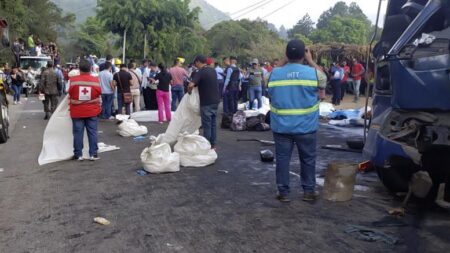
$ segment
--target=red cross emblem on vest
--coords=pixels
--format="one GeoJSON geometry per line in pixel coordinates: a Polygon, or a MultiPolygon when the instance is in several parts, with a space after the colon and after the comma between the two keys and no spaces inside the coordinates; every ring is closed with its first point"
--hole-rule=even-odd
{"type": "Polygon", "coordinates": [[[86,88],[86,87],[81,91],[85,96],[88,92],[89,94],[89,92],[86,88]]]}
{"type": "Polygon", "coordinates": [[[91,97],[92,87],[86,86],[80,86],[79,89],[79,98],[77,98],[81,101],[87,101],[91,100],[91,97]]]}

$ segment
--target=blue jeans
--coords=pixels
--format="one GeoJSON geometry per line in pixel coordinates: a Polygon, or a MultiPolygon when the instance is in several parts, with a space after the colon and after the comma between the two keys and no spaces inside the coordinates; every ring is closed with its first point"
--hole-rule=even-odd
{"type": "Polygon", "coordinates": [[[357,100],[358,99],[360,94],[360,90],[361,80],[353,80],[353,88],[355,100],[357,100]]]}
{"type": "Polygon", "coordinates": [[[218,104],[211,104],[213,105],[202,106],[200,107],[203,132],[203,136],[210,142],[213,148],[216,144],[217,135],[216,126],[216,117],[218,108],[218,104]]]}
{"type": "Polygon", "coordinates": [[[223,112],[226,113],[233,113],[233,114],[237,112],[238,100],[239,91],[237,90],[226,90],[224,95],[223,102],[223,112]]]}
{"type": "Polygon", "coordinates": [[[103,94],[101,95],[102,101],[102,109],[101,118],[104,119],[109,119],[112,115],[112,108],[114,96],[114,94],[103,94]]]}
{"type": "Polygon", "coordinates": [[[22,91],[22,86],[12,85],[11,88],[12,88],[14,92],[14,97],[13,95],[14,102],[19,102],[20,100],[21,95],[22,91]]]}
{"type": "Polygon", "coordinates": [[[74,147],[74,155],[77,157],[81,157],[83,148],[84,129],[86,128],[89,144],[89,155],[92,156],[97,155],[98,147],[97,128],[98,122],[97,117],[93,117],[89,118],[72,118],[73,125],[74,147]]]}
{"type": "Polygon", "coordinates": [[[124,104],[123,94],[121,93],[117,93],[118,112],[118,114],[122,114],[122,110],[124,105],[125,105],[125,111],[126,115],[130,115],[131,113],[131,105],[130,103],[126,104],[124,104]]]}
{"type": "Polygon", "coordinates": [[[262,106],[262,87],[260,86],[249,86],[248,90],[249,100],[249,108],[252,109],[253,109],[253,103],[255,99],[256,98],[258,102],[258,108],[259,110],[262,106]]]}
{"type": "Polygon", "coordinates": [[[278,189],[280,195],[288,195],[290,191],[289,182],[290,184],[290,170],[289,166],[293,149],[295,143],[297,147],[299,155],[301,167],[301,185],[305,193],[306,192],[314,192],[315,190],[316,179],[315,174],[316,152],[316,140],[317,138],[316,133],[295,135],[285,134],[273,133],[275,142],[276,154],[276,181],[278,189]]]}
{"type": "Polygon", "coordinates": [[[172,111],[176,111],[177,105],[177,101],[180,102],[184,95],[184,86],[182,85],[175,85],[171,87],[172,96],[171,94],[172,98],[171,109],[172,111]]]}

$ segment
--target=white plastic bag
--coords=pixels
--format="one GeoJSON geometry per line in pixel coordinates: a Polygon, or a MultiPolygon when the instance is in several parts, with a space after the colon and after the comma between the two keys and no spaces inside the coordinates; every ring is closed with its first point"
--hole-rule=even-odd
{"type": "Polygon", "coordinates": [[[124,121],[118,125],[119,130],[118,131],[119,134],[124,137],[131,137],[131,136],[135,137],[145,135],[148,133],[148,129],[144,126],[140,126],[136,121],[132,119],[124,120],[124,121]]]}
{"type": "Polygon", "coordinates": [[[141,162],[142,160],[144,170],[151,173],[159,173],[178,172],[180,169],[180,158],[178,153],[172,153],[170,146],[166,143],[161,143],[159,144],[155,142],[149,147],[144,149],[141,155],[141,162]]]}
{"type": "Polygon", "coordinates": [[[319,108],[321,118],[322,117],[326,117],[333,112],[336,111],[336,110],[333,105],[333,104],[326,102],[321,102],[319,108]]]}
{"type": "Polygon", "coordinates": [[[204,167],[213,164],[216,160],[218,156],[216,152],[211,147],[209,141],[202,136],[190,134],[182,134],[178,139],[178,141],[174,148],[175,152],[180,155],[180,160],[181,166],[186,167],[204,167]]]}
{"type": "Polygon", "coordinates": [[[174,145],[180,133],[185,133],[191,134],[198,130],[201,126],[200,107],[200,103],[198,89],[194,88],[191,94],[186,94],[182,99],[178,107],[174,116],[173,116],[169,125],[162,140],[162,142],[174,145]]]}
{"type": "MultiPolygon", "coordinates": [[[[42,149],[38,159],[39,166],[60,161],[70,160],[73,156],[73,144],[72,121],[69,110],[68,95],[60,103],[47,124],[43,137],[42,149]]],[[[99,144],[98,154],[99,153],[120,149],[117,146],[109,146],[103,143],[99,144]]],[[[85,159],[89,158],[88,147],[89,147],[88,143],[87,132],[85,131],[83,143],[84,143],[83,156],[85,159]]]]}

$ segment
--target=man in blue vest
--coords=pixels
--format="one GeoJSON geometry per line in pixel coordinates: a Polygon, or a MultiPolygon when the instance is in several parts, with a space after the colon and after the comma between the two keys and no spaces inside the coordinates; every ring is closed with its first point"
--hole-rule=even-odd
{"type": "Polygon", "coordinates": [[[284,66],[273,69],[268,85],[271,102],[271,125],[274,137],[276,149],[276,181],[278,189],[277,199],[283,202],[289,202],[288,194],[290,193],[289,182],[289,166],[294,145],[295,144],[298,150],[301,166],[301,185],[304,192],[303,201],[315,201],[318,196],[315,190],[316,136],[316,132],[319,126],[319,99],[323,98],[326,85],[326,77],[322,70],[312,59],[311,53],[305,49],[305,44],[300,40],[293,40],[288,43],[286,50],[287,62],[284,66]],[[310,66],[304,65],[305,62],[310,66]]]}
{"type": "Polygon", "coordinates": [[[233,114],[237,112],[238,103],[238,99],[240,87],[240,80],[241,76],[240,74],[240,70],[237,66],[237,58],[233,56],[229,57],[230,65],[227,64],[226,72],[226,77],[224,82],[223,95],[224,93],[223,106],[223,113],[229,113],[233,114]]]}

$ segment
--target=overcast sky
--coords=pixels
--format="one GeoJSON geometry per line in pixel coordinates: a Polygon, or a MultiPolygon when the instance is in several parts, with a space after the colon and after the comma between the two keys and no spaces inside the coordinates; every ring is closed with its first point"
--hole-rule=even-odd
{"type": "MultiPolygon", "coordinates": [[[[245,18],[254,19],[267,16],[265,19],[279,27],[283,25],[287,28],[291,28],[304,14],[308,13],[315,22],[323,12],[333,6],[339,0],[265,0],[246,0],[206,0],[206,1],[220,10],[231,15],[233,19],[240,19],[245,18]],[[258,6],[258,3],[264,3],[269,2],[254,10],[251,10],[254,8],[248,8],[243,11],[235,13],[251,5],[258,6]],[[285,7],[277,11],[276,10],[284,6],[285,7]],[[270,14],[275,11],[275,13],[270,14]]],[[[342,0],[349,4],[355,1],[374,24],[375,22],[378,4],[378,0],[342,0]]],[[[387,0],[383,0],[382,13],[380,23],[382,23],[387,3],[387,0]]]]}

